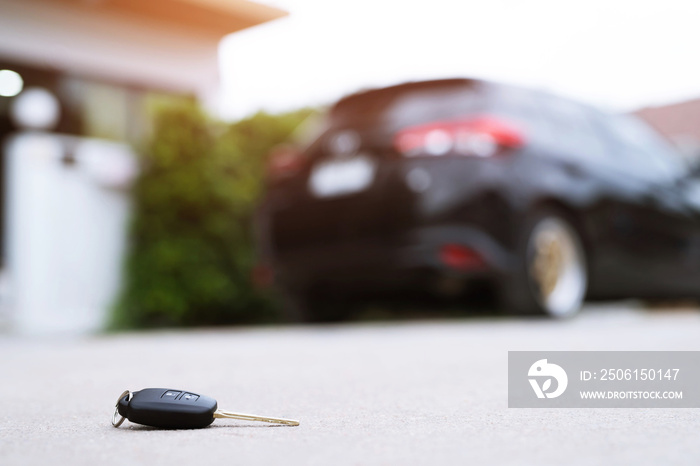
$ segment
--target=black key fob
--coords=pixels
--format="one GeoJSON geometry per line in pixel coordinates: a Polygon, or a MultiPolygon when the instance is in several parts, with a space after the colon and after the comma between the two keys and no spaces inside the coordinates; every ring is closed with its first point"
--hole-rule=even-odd
{"type": "Polygon", "coordinates": [[[214,421],[214,414],[217,410],[217,401],[213,398],[181,390],[171,389],[148,388],[125,395],[118,400],[117,410],[120,415],[134,423],[160,428],[181,429],[192,429],[206,427],[214,421]]]}

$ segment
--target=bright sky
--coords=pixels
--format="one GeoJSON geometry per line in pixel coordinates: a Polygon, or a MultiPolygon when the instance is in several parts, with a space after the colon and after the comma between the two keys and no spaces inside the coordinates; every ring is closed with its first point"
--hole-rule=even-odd
{"type": "Polygon", "coordinates": [[[221,44],[222,82],[222,117],[238,118],[260,110],[281,111],[331,102],[344,95],[366,87],[375,87],[419,79],[463,76],[490,79],[544,89],[614,110],[624,110],[700,97],[700,2],[695,0],[368,0],[256,0],[290,11],[289,17],[228,36],[221,44]]]}

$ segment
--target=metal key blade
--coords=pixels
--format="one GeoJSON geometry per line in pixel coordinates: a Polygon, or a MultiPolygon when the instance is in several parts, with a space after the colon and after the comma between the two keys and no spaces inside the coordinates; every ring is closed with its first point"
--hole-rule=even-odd
{"type": "Polygon", "coordinates": [[[225,418],[243,420],[257,421],[294,426],[299,426],[299,421],[287,419],[268,417],[248,414],[238,413],[234,413],[229,411],[223,410],[216,410],[213,415],[214,418],[225,418]]]}

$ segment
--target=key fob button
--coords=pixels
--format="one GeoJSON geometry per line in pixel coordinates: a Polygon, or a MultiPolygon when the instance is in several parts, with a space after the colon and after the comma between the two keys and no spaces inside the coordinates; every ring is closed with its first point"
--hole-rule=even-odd
{"type": "Polygon", "coordinates": [[[194,402],[198,400],[199,397],[200,396],[192,393],[186,393],[182,395],[181,400],[185,401],[194,402]]]}
{"type": "Polygon", "coordinates": [[[174,400],[175,399],[183,392],[179,391],[168,390],[166,391],[165,391],[161,397],[161,398],[174,400]]]}

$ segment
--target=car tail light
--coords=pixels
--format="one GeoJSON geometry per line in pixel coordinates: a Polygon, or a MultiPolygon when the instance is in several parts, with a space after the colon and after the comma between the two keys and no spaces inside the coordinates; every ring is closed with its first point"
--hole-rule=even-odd
{"type": "Polygon", "coordinates": [[[282,145],[273,148],[269,155],[268,162],[268,175],[273,179],[282,179],[294,175],[303,169],[306,164],[306,158],[301,151],[294,147],[287,145],[282,145]]]}
{"type": "Polygon", "coordinates": [[[467,270],[484,267],[485,263],[480,254],[473,250],[464,246],[457,244],[445,244],[440,248],[439,255],[441,262],[445,265],[451,268],[461,270],[467,270]]]}
{"type": "Polygon", "coordinates": [[[397,133],[394,140],[394,145],[397,151],[406,156],[438,156],[450,153],[458,155],[488,157],[501,153],[504,149],[521,147],[525,141],[522,131],[513,124],[502,119],[490,116],[478,116],[465,119],[438,121],[426,124],[406,128],[397,133]]]}

